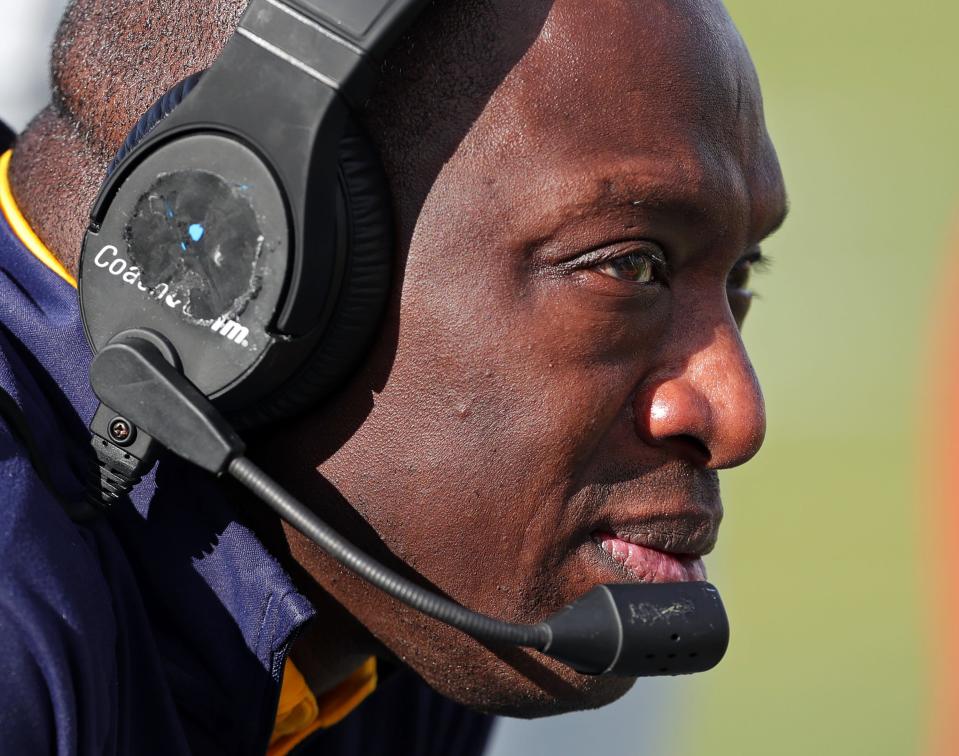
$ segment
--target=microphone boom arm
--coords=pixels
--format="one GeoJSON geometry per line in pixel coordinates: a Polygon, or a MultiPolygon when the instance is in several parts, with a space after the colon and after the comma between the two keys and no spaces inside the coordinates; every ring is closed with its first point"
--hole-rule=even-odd
{"type": "MultiPolygon", "coordinates": [[[[178,369],[178,359],[166,340],[154,332],[138,330],[121,333],[95,356],[89,377],[95,393],[112,412],[98,412],[98,418],[113,414],[130,425],[127,436],[146,448],[154,442],[216,475],[230,474],[280,516],[343,565],[390,596],[489,645],[511,645],[535,649],[583,673],[646,676],[685,674],[708,670],[720,662],[728,644],[728,622],[718,591],[709,583],[637,584],[600,585],[549,619],[534,625],[507,623],[473,611],[427,589],[389,569],[349,542],[244,456],[245,444],[214,406],[178,369]]],[[[117,439],[106,434],[94,422],[94,446],[103,461],[118,452],[117,439]]],[[[144,454],[140,468],[152,466],[154,453],[144,454]]],[[[123,479],[134,482],[144,470],[131,470],[123,479]]],[[[110,491],[114,501],[119,491],[110,491]]]]}

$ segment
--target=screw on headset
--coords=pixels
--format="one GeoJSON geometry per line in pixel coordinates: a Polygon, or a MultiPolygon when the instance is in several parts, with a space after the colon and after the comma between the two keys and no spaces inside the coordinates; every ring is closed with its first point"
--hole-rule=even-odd
{"type": "Polygon", "coordinates": [[[109,423],[109,431],[110,439],[115,443],[122,446],[126,446],[130,444],[134,441],[136,434],[136,428],[126,418],[120,417],[116,417],[109,423]]]}

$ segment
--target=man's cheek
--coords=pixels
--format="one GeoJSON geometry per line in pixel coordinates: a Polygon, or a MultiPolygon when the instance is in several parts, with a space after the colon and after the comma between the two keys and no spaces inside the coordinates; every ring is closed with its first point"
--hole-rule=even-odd
{"type": "Polygon", "coordinates": [[[474,397],[468,412],[448,412],[446,432],[421,435],[409,431],[407,464],[395,472],[394,489],[399,492],[404,516],[386,518],[382,511],[369,513],[383,523],[373,523],[390,546],[445,589],[459,593],[471,591],[475,581],[509,584],[509,575],[521,561],[537,558],[543,548],[536,523],[560,521],[567,466],[565,442],[556,438],[534,408],[513,414],[517,404],[492,397],[474,397]]]}
{"type": "Polygon", "coordinates": [[[522,544],[534,521],[558,521],[567,489],[627,405],[641,368],[643,328],[628,328],[607,313],[557,322],[551,309],[536,311],[515,307],[504,316],[483,318],[461,328],[429,316],[406,330],[387,389],[377,402],[382,423],[395,438],[405,493],[429,509],[428,525],[437,555],[457,558],[469,533],[489,534],[497,551],[528,554],[545,545],[522,544]]]}

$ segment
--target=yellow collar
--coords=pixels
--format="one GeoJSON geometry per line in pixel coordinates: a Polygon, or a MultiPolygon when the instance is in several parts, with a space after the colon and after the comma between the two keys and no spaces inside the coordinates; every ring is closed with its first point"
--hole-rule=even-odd
{"type": "Polygon", "coordinates": [[[374,691],[377,684],[376,658],[371,657],[349,677],[332,690],[317,699],[307,685],[302,675],[289,658],[286,662],[275,725],[267,756],[285,756],[297,745],[318,730],[335,725],[347,716],[374,691]]]}
{"type": "Polygon", "coordinates": [[[20,240],[34,256],[50,269],[76,289],[77,281],[43,243],[33,230],[19,208],[14,197],[10,186],[8,172],[13,150],[9,150],[0,157],[0,210],[13,231],[20,240]]]}

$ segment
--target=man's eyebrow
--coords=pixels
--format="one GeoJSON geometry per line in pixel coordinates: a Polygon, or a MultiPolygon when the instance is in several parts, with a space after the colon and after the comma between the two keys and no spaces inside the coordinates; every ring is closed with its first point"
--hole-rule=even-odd
{"type": "MultiPolygon", "coordinates": [[[[675,162],[669,162],[662,171],[652,170],[629,171],[609,174],[604,178],[589,180],[580,186],[580,191],[571,190],[567,184],[564,199],[552,208],[551,216],[556,219],[555,231],[574,224],[581,218],[591,215],[617,213],[632,210],[644,214],[649,213],[677,218],[690,228],[703,228],[723,220],[722,215],[729,200],[713,187],[697,184],[695,177],[678,176],[669,169],[675,169],[675,162]]],[[[785,196],[778,194],[764,201],[750,224],[754,244],[774,233],[784,222],[789,211],[789,204],[785,196]]]]}
{"type": "Polygon", "coordinates": [[[602,203],[608,205],[630,206],[647,211],[684,215],[698,219],[708,218],[712,211],[704,195],[689,191],[688,187],[673,181],[665,181],[660,176],[631,176],[629,185],[613,185],[606,181],[594,196],[602,203]]]}
{"type": "MultiPolygon", "coordinates": [[[[722,202],[703,194],[691,194],[682,187],[674,186],[659,179],[650,178],[648,183],[640,190],[642,196],[638,196],[635,186],[627,189],[614,189],[603,194],[603,200],[610,205],[617,203],[621,205],[625,204],[645,211],[678,216],[693,224],[707,223],[718,215],[722,202]]],[[[757,240],[762,240],[774,234],[785,222],[790,211],[790,202],[784,194],[765,204],[769,213],[769,220],[762,220],[758,225],[757,240]]]]}

